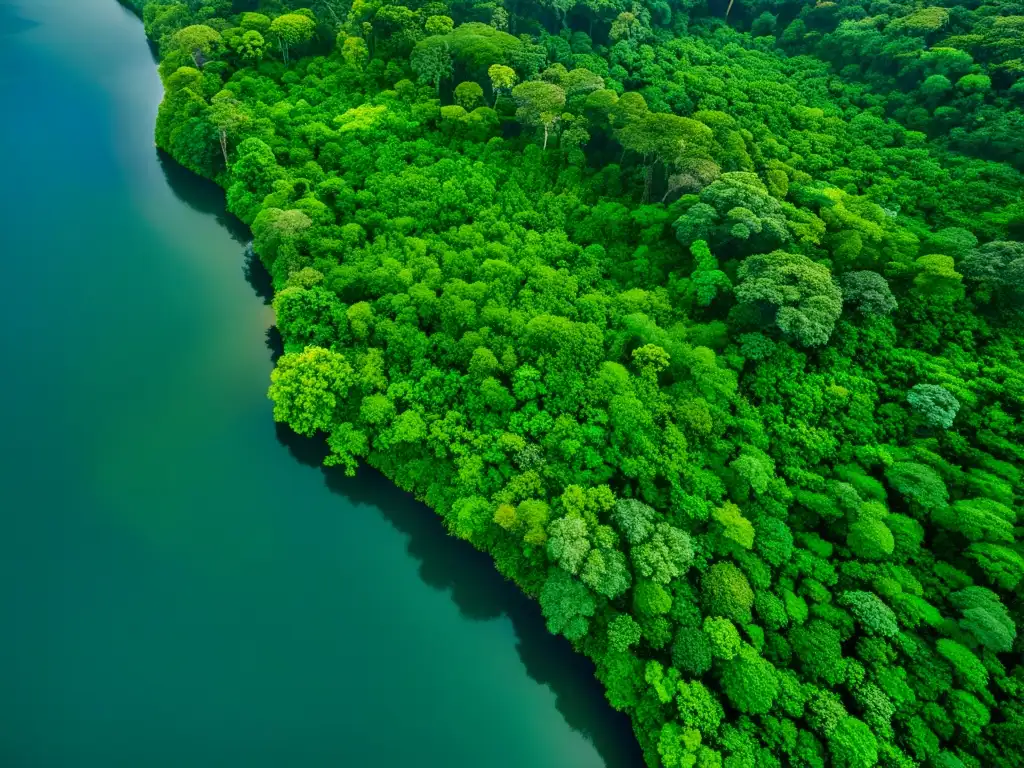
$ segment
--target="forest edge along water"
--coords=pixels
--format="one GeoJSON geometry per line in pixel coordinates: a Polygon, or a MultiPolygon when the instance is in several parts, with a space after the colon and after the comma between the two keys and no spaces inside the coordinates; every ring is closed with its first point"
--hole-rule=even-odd
{"type": "Polygon", "coordinates": [[[139,20],[112,0],[0,0],[0,97],[8,107],[0,127],[0,243],[9,289],[0,310],[5,426],[2,479],[5,532],[0,539],[0,716],[0,764],[14,768],[237,765],[630,766],[640,762],[628,723],[606,705],[591,664],[546,631],[536,606],[500,578],[486,556],[445,534],[437,516],[370,470],[351,479],[321,466],[321,446],[273,424],[265,384],[279,344],[272,331],[267,273],[246,251],[248,229],[224,211],[223,192],[156,152],[151,136],[161,86],[139,20]]]}
{"type": "Polygon", "coordinates": [[[695,768],[1024,768],[1021,497],[1024,493],[1024,161],[1019,126],[1024,95],[1024,0],[922,7],[918,0],[742,0],[535,1],[133,0],[158,51],[162,102],[147,49],[111,35],[120,23],[106,6],[20,1],[18,15],[51,21],[11,35],[0,48],[4,105],[17,105],[0,128],[6,290],[0,311],[7,461],[0,463],[13,506],[0,575],[13,631],[3,637],[16,743],[54,762],[108,763],[111,743],[129,765],[165,738],[158,761],[181,765],[186,745],[221,763],[607,764],[614,741],[593,735],[612,714],[581,676],[539,685],[511,604],[473,614],[461,588],[433,589],[420,573],[436,551],[472,554],[440,538],[421,562],[408,549],[411,534],[362,500],[394,494],[357,470],[368,465],[437,512],[447,532],[490,555],[497,571],[538,602],[547,630],[590,659],[610,706],[628,715],[647,766],[695,768]],[[225,208],[252,229],[259,289],[240,279],[246,241],[177,199],[149,138],[185,168],[225,189],[225,208]],[[300,435],[325,439],[329,452],[273,428],[268,415],[300,435]],[[564,717],[573,696],[597,721],[564,717]],[[57,743],[37,726],[60,723],[57,743]]]}

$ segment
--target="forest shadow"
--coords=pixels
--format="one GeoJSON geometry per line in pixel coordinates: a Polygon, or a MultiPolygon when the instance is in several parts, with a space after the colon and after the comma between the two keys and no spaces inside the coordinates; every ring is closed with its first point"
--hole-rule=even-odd
{"type": "Polygon", "coordinates": [[[252,248],[252,230],[242,221],[226,210],[223,189],[213,182],[197,175],[180,165],[167,152],[157,149],[157,158],[169,187],[178,199],[191,209],[204,215],[212,216],[224,227],[235,242],[245,246],[245,253],[242,268],[245,279],[265,305],[271,304],[273,297],[272,278],[252,248]]]}
{"type": "MultiPolygon", "coordinates": [[[[356,506],[372,508],[407,538],[407,552],[417,561],[420,578],[433,589],[448,593],[463,617],[479,622],[509,617],[517,640],[515,647],[528,676],[554,693],[557,709],[569,726],[593,744],[607,768],[632,768],[644,762],[627,716],[610,708],[590,660],[574,651],[566,639],[548,633],[538,606],[498,573],[490,556],[447,534],[437,514],[373,469],[362,466],[355,477],[346,477],[341,469],[322,466],[328,450],[324,439],[299,436],[284,425],[276,424],[276,437],[294,459],[306,466],[319,469],[329,490],[356,506]]],[[[238,243],[246,245],[242,272],[256,295],[267,304],[273,294],[269,273],[248,246],[250,234],[244,224],[224,212],[223,196],[216,186],[178,167],[169,157],[163,167],[178,196],[196,210],[238,223],[238,243]]],[[[283,343],[278,329],[274,325],[266,330],[266,347],[274,363],[283,353],[283,343]]]]}
{"type": "MultiPolygon", "coordinates": [[[[250,241],[246,246],[243,267],[243,275],[256,294],[262,301],[265,306],[272,303],[274,293],[271,275],[256,254],[250,241]]],[[[271,329],[277,334],[276,325],[267,331],[269,337],[271,329]]],[[[279,353],[273,359],[274,363],[280,355],[279,353]]]]}
{"type": "Polygon", "coordinates": [[[265,332],[265,344],[270,354],[270,358],[272,363],[276,364],[278,360],[284,353],[284,341],[279,331],[276,326],[272,326],[265,332]]]}
{"type": "Polygon", "coordinates": [[[547,631],[538,605],[498,573],[490,556],[447,534],[437,514],[375,470],[362,466],[355,477],[346,477],[341,469],[322,466],[328,450],[322,438],[305,438],[278,423],[277,438],[299,463],[320,469],[327,487],[353,505],[372,508],[407,538],[407,552],[418,561],[420,578],[431,588],[448,593],[464,617],[481,622],[508,616],[517,639],[516,650],[529,677],[554,692],[557,709],[569,726],[592,743],[608,768],[628,768],[644,764],[627,716],[611,709],[594,674],[593,662],[573,650],[568,641],[547,631]]]}
{"type": "Polygon", "coordinates": [[[162,150],[156,149],[157,158],[168,185],[176,197],[189,208],[203,215],[213,216],[227,231],[234,241],[242,245],[248,244],[252,239],[251,231],[245,223],[227,211],[225,204],[224,190],[211,181],[196,174],[179,164],[169,155],[162,150]]]}
{"type": "Polygon", "coordinates": [[[224,205],[224,190],[211,181],[188,170],[162,150],[157,150],[157,159],[174,196],[191,209],[207,216],[213,216],[227,231],[233,241],[245,247],[245,259],[242,263],[242,271],[247,282],[265,305],[273,301],[273,286],[268,272],[252,247],[252,231],[244,221],[228,212],[224,205]]]}

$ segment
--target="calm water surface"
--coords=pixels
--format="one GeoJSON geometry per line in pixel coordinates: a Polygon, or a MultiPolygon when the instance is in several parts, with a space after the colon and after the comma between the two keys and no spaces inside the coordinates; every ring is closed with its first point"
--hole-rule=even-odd
{"type": "Polygon", "coordinates": [[[150,136],[161,89],[140,23],[112,0],[0,0],[0,263],[4,296],[0,300],[0,523],[0,766],[7,768],[350,766],[582,767],[639,765],[627,723],[606,706],[589,664],[546,633],[534,606],[497,576],[487,558],[444,536],[434,515],[369,472],[352,481],[320,470],[317,447],[275,430],[265,395],[273,337],[263,272],[246,264],[244,230],[223,214],[222,195],[158,156],[150,136]]]}

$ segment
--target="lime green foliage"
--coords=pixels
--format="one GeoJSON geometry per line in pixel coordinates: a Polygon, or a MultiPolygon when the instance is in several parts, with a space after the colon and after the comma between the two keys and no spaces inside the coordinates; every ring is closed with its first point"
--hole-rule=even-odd
{"type": "Polygon", "coordinates": [[[728,501],[726,504],[712,512],[713,519],[721,526],[722,538],[744,549],[751,549],[754,543],[755,531],[750,521],[743,517],[738,506],[728,501]]]}
{"type": "Polygon", "coordinates": [[[311,39],[315,31],[315,21],[304,15],[296,13],[280,15],[274,19],[270,26],[269,31],[270,36],[277,39],[285,62],[288,63],[290,47],[307,42],[311,39]]]}
{"type": "Polygon", "coordinates": [[[870,768],[878,764],[878,754],[876,737],[864,722],[853,717],[848,717],[841,720],[829,736],[828,742],[830,752],[836,768],[870,768]]]}
{"type": "Polygon", "coordinates": [[[710,567],[702,577],[702,596],[706,610],[710,616],[720,616],[744,623],[750,620],[750,610],[753,604],[754,596],[748,581],[743,572],[730,562],[719,562],[710,567]]]}
{"type": "Polygon", "coordinates": [[[378,125],[387,112],[387,107],[383,105],[372,106],[368,105],[361,105],[345,111],[333,120],[341,133],[363,131],[370,131],[378,125]]]}
{"type": "Polygon", "coordinates": [[[269,396],[274,402],[274,419],[289,425],[292,429],[301,434],[311,435],[320,430],[329,431],[334,423],[334,417],[353,381],[353,370],[343,355],[326,349],[311,346],[301,352],[283,355],[273,373],[269,396]]]}
{"type": "Polygon", "coordinates": [[[735,657],[741,646],[741,639],[738,631],[732,621],[726,618],[709,616],[704,619],[703,626],[703,633],[707,640],[711,655],[716,658],[728,661],[735,657]]]}
{"type": "Polygon", "coordinates": [[[436,510],[450,533],[491,554],[498,569],[538,602],[548,627],[593,659],[611,705],[628,713],[649,764],[693,768],[773,766],[1020,768],[1024,745],[1020,509],[1024,461],[1024,217],[1020,112],[1024,7],[1016,0],[997,3],[734,1],[675,0],[667,4],[417,4],[196,0],[187,4],[153,0],[142,9],[147,31],[160,48],[165,97],[155,126],[158,146],[225,188],[229,208],[253,229],[253,249],[271,274],[277,325],[285,347],[270,383],[275,417],[301,433],[326,437],[329,467],[373,466],[436,510]]]}
{"type": "Polygon", "coordinates": [[[172,40],[174,45],[182,49],[194,60],[196,67],[201,69],[208,57],[215,53],[222,40],[220,33],[206,25],[196,24],[183,28],[174,34],[172,40]]]}
{"type": "Polygon", "coordinates": [[[920,8],[906,16],[900,16],[893,21],[890,26],[894,29],[911,34],[924,34],[937,32],[945,26],[949,19],[949,12],[944,8],[936,7],[920,8]]]}

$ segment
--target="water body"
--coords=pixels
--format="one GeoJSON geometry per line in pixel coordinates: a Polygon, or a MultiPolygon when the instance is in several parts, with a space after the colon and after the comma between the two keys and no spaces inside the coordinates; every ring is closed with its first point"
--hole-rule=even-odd
{"type": "Polygon", "coordinates": [[[264,276],[245,256],[246,231],[224,213],[221,193],[158,156],[150,136],[161,89],[139,21],[112,0],[0,0],[0,269],[0,371],[0,764],[6,768],[196,768],[232,766],[621,767],[640,763],[627,723],[606,705],[589,663],[545,632],[536,607],[498,577],[487,558],[445,535],[435,515],[369,472],[351,481],[318,467],[318,447],[276,430],[265,395],[273,344],[264,276]]]}

